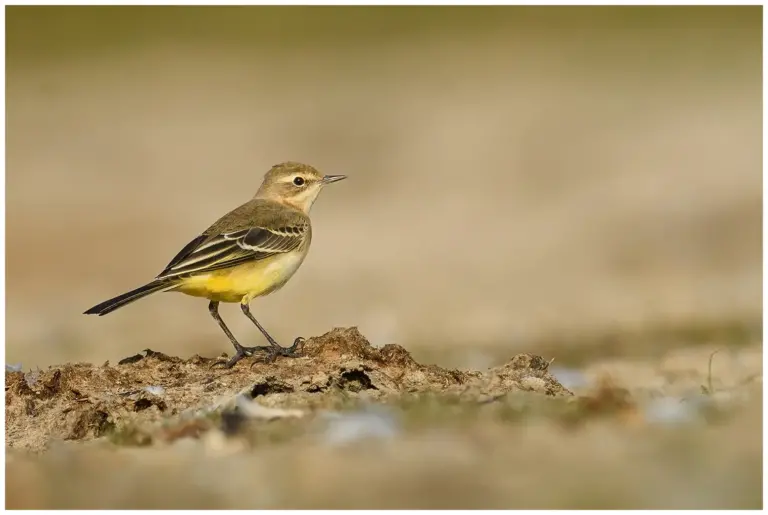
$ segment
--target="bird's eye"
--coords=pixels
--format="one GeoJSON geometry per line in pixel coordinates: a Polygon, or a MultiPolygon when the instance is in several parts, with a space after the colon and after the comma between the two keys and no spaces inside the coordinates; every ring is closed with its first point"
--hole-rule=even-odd
{"type": "Polygon", "coordinates": [[[305,181],[301,176],[298,176],[294,178],[293,182],[296,186],[300,186],[304,185],[305,181]]]}

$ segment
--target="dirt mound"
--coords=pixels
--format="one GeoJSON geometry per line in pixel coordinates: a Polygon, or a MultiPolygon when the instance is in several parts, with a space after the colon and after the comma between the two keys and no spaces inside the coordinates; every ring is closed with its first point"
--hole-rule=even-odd
{"type": "Polygon", "coordinates": [[[380,399],[395,395],[420,392],[450,392],[469,397],[498,396],[514,390],[528,390],[550,395],[572,395],[548,373],[548,362],[540,357],[523,354],[515,356],[505,365],[485,372],[451,370],[417,363],[404,348],[392,344],[376,349],[355,328],[337,329],[305,342],[302,357],[267,363],[256,356],[228,370],[212,367],[216,360],[195,356],[186,360],[150,350],[122,360],[118,365],[77,363],[51,367],[46,371],[6,372],[6,445],[41,451],[53,440],[84,440],[119,434],[137,444],[148,443],[161,430],[166,440],[180,434],[199,433],[221,422],[220,415],[237,411],[237,397],[243,395],[266,406],[299,406],[309,408],[334,406],[358,399],[380,399]],[[125,431],[127,427],[145,429],[125,431]]]}

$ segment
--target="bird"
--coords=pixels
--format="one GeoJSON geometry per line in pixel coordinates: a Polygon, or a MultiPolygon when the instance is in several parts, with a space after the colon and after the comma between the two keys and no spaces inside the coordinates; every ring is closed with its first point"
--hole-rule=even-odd
{"type": "Polygon", "coordinates": [[[294,274],[307,256],[312,237],[312,231],[309,213],[319,194],[325,186],[345,179],[346,175],[323,175],[315,167],[297,162],[287,161],[271,167],[253,198],[221,217],[179,251],[161,272],[147,284],[93,306],[83,313],[102,316],[156,292],[179,292],[209,300],[209,312],[234,346],[236,352],[231,359],[220,364],[229,369],[244,358],[252,356],[256,352],[266,351],[268,363],[274,361],[278,356],[297,357],[304,339],[298,336],[291,347],[281,347],[250,312],[250,303],[253,299],[273,293],[283,287],[294,274]],[[239,303],[243,313],[260,330],[270,346],[245,347],[241,345],[221,318],[218,311],[220,302],[239,303]]]}

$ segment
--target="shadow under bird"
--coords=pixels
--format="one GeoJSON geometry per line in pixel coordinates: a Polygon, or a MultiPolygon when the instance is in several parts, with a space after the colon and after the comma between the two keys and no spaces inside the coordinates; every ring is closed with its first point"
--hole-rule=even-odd
{"type": "Polygon", "coordinates": [[[209,299],[209,311],[235,347],[235,356],[222,364],[228,368],[257,351],[268,351],[268,362],[279,356],[296,357],[304,338],[297,338],[291,347],[281,347],[270,335],[251,313],[249,306],[250,300],[277,291],[292,277],[307,255],[311,240],[310,209],[324,186],[347,178],[342,175],[323,175],[311,166],[295,162],[286,162],[274,166],[267,172],[259,189],[252,199],[223,216],[181,250],[155,279],[146,285],[103,302],[87,310],[85,314],[104,315],[153,293],[174,291],[209,299]],[[239,343],[219,315],[218,308],[220,302],[239,303],[244,314],[254,323],[269,342],[269,346],[245,347],[239,343]]]}

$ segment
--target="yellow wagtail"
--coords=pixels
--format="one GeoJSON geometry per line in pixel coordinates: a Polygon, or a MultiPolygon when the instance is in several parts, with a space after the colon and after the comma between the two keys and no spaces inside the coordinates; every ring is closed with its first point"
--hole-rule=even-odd
{"type": "Polygon", "coordinates": [[[294,162],[284,162],[271,168],[253,199],[223,216],[181,250],[152,282],[92,307],[84,313],[104,315],[141,298],[159,291],[175,291],[209,299],[209,311],[235,347],[236,353],[225,365],[228,369],[243,358],[261,349],[268,349],[270,362],[278,356],[296,356],[298,346],[303,339],[298,337],[290,348],[281,347],[251,314],[249,304],[252,299],[277,291],[292,277],[307,255],[311,239],[311,225],[308,213],[321,190],[325,185],[347,178],[342,175],[321,175],[314,167],[294,162]],[[243,313],[257,326],[269,343],[270,347],[242,347],[218,314],[219,302],[240,302],[243,313]]]}

